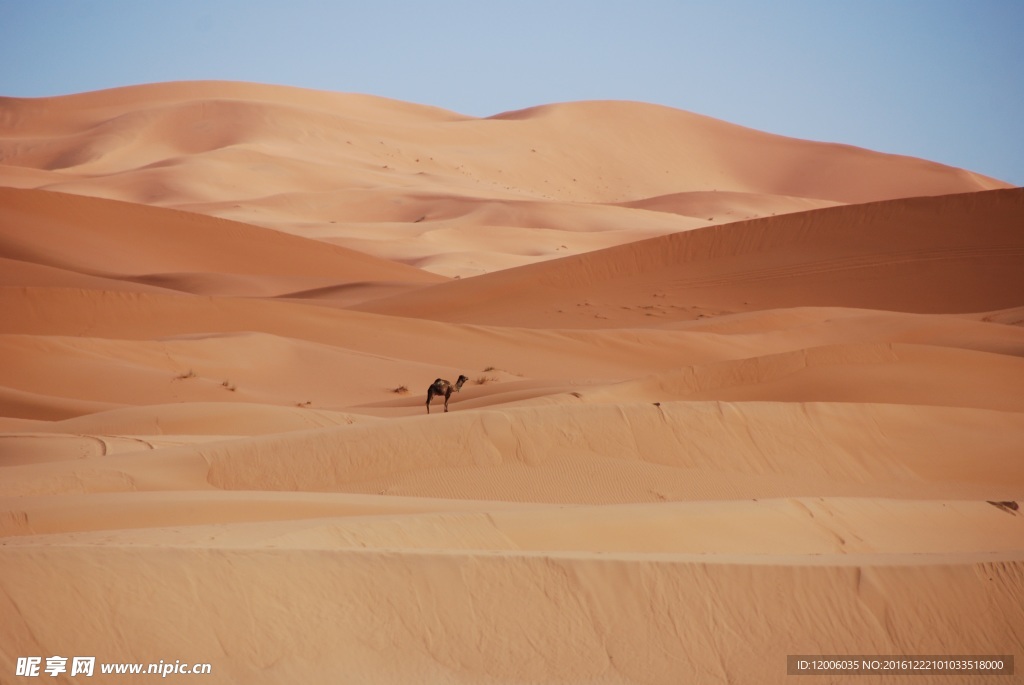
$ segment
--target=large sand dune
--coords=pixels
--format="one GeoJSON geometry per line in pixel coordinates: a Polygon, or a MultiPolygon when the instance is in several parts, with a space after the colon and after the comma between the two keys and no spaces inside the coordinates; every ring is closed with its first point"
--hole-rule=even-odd
{"type": "Polygon", "coordinates": [[[992,310],[1019,305],[1024,285],[1024,232],[1019,221],[1024,212],[1024,190],[1009,190],[853,205],[682,232],[565,259],[458,281],[362,306],[366,310],[443,320],[523,326],[571,327],[582,326],[636,326],[649,317],[662,322],[755,309],[801,306],[835,306],[944,313],[992,310]]]}
{"type": "MultiPolygon", "coordinates": [[[[211,663],[210,682],[680,683],[785,682],[788,654],[1024,654],[1024,331],[1024,191],[964,170],[845,146],[788,139],[661,107],[617,101],[551,105],[479,119],[386,99],[236,83],[172,83],[36,100],[0,99],[0,664],[0,682],[11,681],[18,656],[93,655],[101,662],[211,663]],[[468,375],[445,415],[438,399],[429,417],[423,404],[429,382],[468,375]]],[[[807,682],[863,682],[863,676],[835,676],[807,682]]]]}
{"type": "Polygon", "coordinates": [[[969,172],[919,160],[844,146],[782,138],[669,108],[630,102],[585,102],[545,106],[483,119],[379,98],[237,83],[202,82],[152,85],[37,100],[4,99],[0,130],[0,183],[91,195],[206,213],[310,236],[447,275],[471,275],[711,224],[845,203],[993,189],[1007,184],[969,172]]]}

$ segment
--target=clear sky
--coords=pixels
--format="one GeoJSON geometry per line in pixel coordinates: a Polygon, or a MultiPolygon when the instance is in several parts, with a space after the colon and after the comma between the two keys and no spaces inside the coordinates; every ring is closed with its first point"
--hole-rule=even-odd
{"type": "Polygon", "coordinates": [[[0,0],[0,96],[36,97],[169,80],[214,79],[240,80],[380,95],[481,116],[546,103],[590,99],[623,99],[660,103],[775,133],[933,159],[1024,186],[1024,0],[519,0],[515,2],[483,0],[287,0],[0,0]]]}

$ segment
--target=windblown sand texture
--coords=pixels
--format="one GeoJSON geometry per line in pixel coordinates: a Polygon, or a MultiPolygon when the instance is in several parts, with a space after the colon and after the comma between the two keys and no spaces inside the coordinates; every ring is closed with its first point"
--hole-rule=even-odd
{"type": "MultiPolygon", "coordinates": [[[[1013,654],[1024,660],[1024,480],[1024,190],[961,169],[844,146],[783,138],[651,104],[596,102],[549,105],[482,119],[380,98],[234,83],[159,84],[45,99],[0,99],[0,682],[12,682],[17,656],[92,655],[105,662],[210,662],[214,675],[166,682],[539,683],[785,683],[787,654],[1013,654]],[[462,373],[470,378],[444,414],[441,399],[426,414],[426,387],[462,373]]],[[[803,678],[805,682],[867,682],[859,677],[803,678]]]]}

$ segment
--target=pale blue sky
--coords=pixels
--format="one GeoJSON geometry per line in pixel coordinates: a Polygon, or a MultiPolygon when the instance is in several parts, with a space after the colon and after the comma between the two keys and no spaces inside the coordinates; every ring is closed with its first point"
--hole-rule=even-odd
{"type": "Polygon", "coordinates": [[[683,0],[562,0],[502,2],[479,0],[290,2],[206,0],[0,0],[0,95],[33,97],[168,80],[231,79],[381,95],[481,116],[551,102],[590,99],[628,99],[665,104],[766,131],[928,158],[1024,185],[1024,0],[733,0],[694,2],[683,0]]]}

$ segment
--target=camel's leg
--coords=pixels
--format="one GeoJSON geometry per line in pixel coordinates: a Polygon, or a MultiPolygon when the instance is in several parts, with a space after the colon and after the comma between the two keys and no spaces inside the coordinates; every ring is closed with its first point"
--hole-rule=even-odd
{"type": "Polygon", "coordinates": [[[444,409],[445,412],[448,412],[448,402],[452,393],[449,389],[445,394],[445,398],[444,409]]]}
{"type": "Polygon", "coordinates": [[[433,387],[430,387],[428,391],[426,403],[427,413],[430,414],[430,405],[433,395],[433,387]]]}

